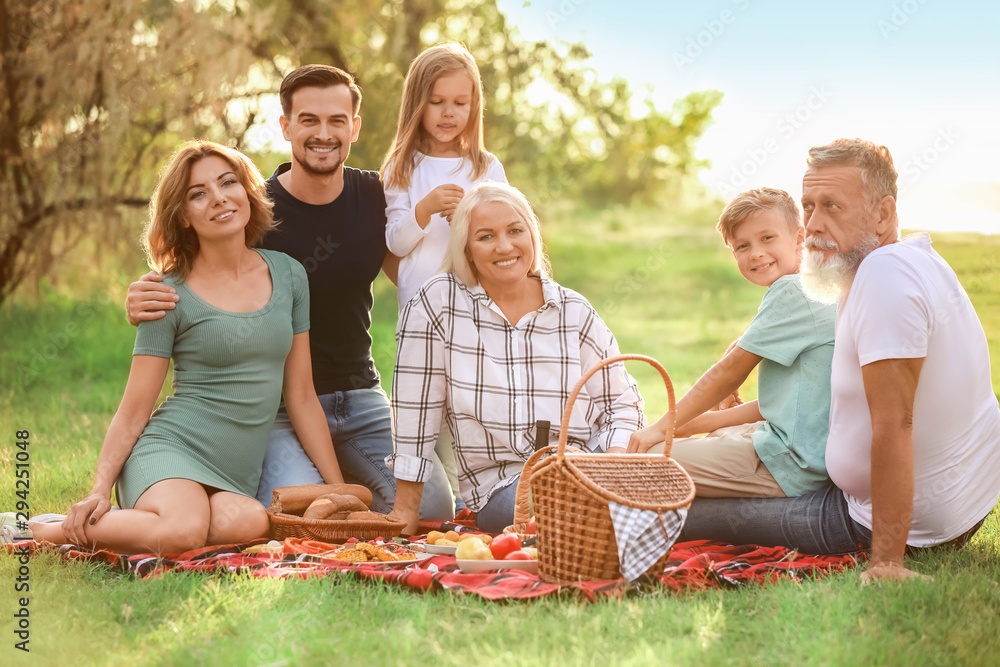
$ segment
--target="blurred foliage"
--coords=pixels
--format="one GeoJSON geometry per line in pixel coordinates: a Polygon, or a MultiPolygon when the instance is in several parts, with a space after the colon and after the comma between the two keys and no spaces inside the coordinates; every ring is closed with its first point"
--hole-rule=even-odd
{"type": "Polygon", "coordinates": [[[632,93],[623,80],[602,81],[586,64],[589,55],[584,46],[522,41],[492,0],[461,2],[457,0],[347,0],[333,4],[315,0],[77,0],[73,2],[0,0],[0,24],[3,103],[0,109],[0,303],[28,278],[36,281],[87,237],[103,239],[103,252],[135,253],[135,241],[159,165],[182,140],[204,136],[245,150],[247,131],[262,122],[262,99],[275,93],[283,75],[302,64],[321,61],[354,73],[364,91],[362,137],[352,150],[351,165],[377,170],[394,134],[403,79],[410,62],[425,47],[443,41],[462,41],[475,55],[484,80],[487,148],[501,159],[511,182],[523,189],[537,206],[568,197],[598,207],[611,203],[651,202],[677,196],[682,183],[700,167],[693,145],[705,130],[722,95],[716,92],[692,93],[665,111],[648,105],[637,114],[632,93]]]}

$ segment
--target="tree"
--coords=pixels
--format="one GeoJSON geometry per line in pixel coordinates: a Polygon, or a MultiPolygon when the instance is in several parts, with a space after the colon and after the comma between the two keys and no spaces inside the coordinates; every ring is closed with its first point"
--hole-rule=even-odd
{"type": "Polygon", "coordinates": [[[262,98],[275,93],[282,77],[301,63],[320,62],[339,66],[355,75],[364,91],[362,139],[352,150],[351,165],[378,169],[395,131],[403,79],[410,62],[425,47],[446,40],[464,41],[478,60],[485,86],[487,148],[501,157],[511,182],[522,188],[536,205],[567,196],[599,205],[608,202],[654,201],[699,167],[692,145],[709,124],[718,93],[693,93],[666,112],[647,106],[646,114],[634,115],[631,91],[621,79],[605,83],[586,67],[587,51],[580,45],[562,46],[521,41],[493,0],[346,0],[332,5],[321,0],[83,0],[70,3],[53,0],[0,0],[0,64],[3,70],[0,139],[0,305],[26,278],[42,276],[60,257],[93,238],[104,248],[134,247],[122,240],[135,238],[160,163],[185,139],[204,136],[243,149],[248,130],[261,122],[262,98]],[[549,103],[529,103],[527,90],[539,81],[551,91],[549,103]]]}
{"type": "Polygon", "coordinates": [[[27,276],[38,276],[87,238],[105,239],[109,246],[136,234],[135,225],[126,220],[126,210],[146,207],[159,162],[183,139],[204,134],[227,117],[227,102],[244,84],[253,56],[247,45],[264,15],[252,20],[223,12],[211,4],[202,9],[169,0],[79,0],[75,2],[0,0],[0,24],[3,103],[0,112],[0,304],[27,276]]]}

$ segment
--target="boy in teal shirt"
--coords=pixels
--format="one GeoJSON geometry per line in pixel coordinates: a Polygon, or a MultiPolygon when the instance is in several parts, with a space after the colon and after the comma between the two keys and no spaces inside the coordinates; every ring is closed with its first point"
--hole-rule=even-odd
{"type": "MultiPolygon", "coordinates": [[[[829,483],[825,465],[825,450],[829,425],[831,360],[833,355],[835,306],[815,303],[803,294],[798,273],[804,234],[800,213],[793,199],[785,191],[760,187],[737,195],[724,209],[717,228],[732,251],[742,275],[752,283],[768,288],[758,312],[743,335],[677,404],[676,436],[710,433],[704,438],[679,437],[673,441],[672,456],[691,474],[699,497],[778,497],[803,495],[829,483]],[[758,400],[724,409],[713,409],[730,396],[737,396],[739,387],[759,364],[758,400]]],[[[667,415],[632,436],[629,452],[662,451],[667,415]]]]}

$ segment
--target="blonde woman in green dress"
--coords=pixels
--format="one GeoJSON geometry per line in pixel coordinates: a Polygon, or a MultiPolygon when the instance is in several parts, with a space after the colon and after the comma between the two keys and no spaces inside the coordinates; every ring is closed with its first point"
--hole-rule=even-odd
{"type": "Polygon", "coordinates": [[[281,253],[252,248],[274,224],[262,177],[250,160],[237,151],[204,141],[184,144],[163,172],[152,202],[145,243],[152,264],[181,295],[176,308],[160,319],[140,324],[125,394],[103,442],[92,492],[73,506],[61,523],[29,523],[34,538],[58,544],[68,543],[126,553],[179,553],[208,545],[237,543],[264,536],[269,528],[265,509],[255,498],[268,436],[283,392],[289,415],[304,448],[327,483],[343,482],[324,416],[313,387],[309,347],[309,299],[306,274],[301,264],[281,253]],[[174,362],[174,393],[153,412],[172,358],[174,362]],[[109,512],[113,485],[121,511],[109,512]]]}

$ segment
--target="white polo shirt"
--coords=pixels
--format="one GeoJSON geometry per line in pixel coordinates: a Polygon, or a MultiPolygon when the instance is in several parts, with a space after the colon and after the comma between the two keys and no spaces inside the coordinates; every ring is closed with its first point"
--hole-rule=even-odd
{"type": "Polygon", "coordinates": [[[835,484],[844,491],[853,520],[872,528],[871,481],[871,419],[862,378],[862,366],[884,359],[924,358],[915,398],[913,421],[914,477],[913,515],[907,543],[917,547],[931,546],[955,538],[968,530],[996,505],[1000,491],[1000,410],[992,388],[987,340],[973,306],[950,266],[932,249],[929,235],[916,233],[897,243],[878,248],[861,263],[849,294],[838,307],[832,374],[831,422],[826,457],[828,473],[835,484]]]}

